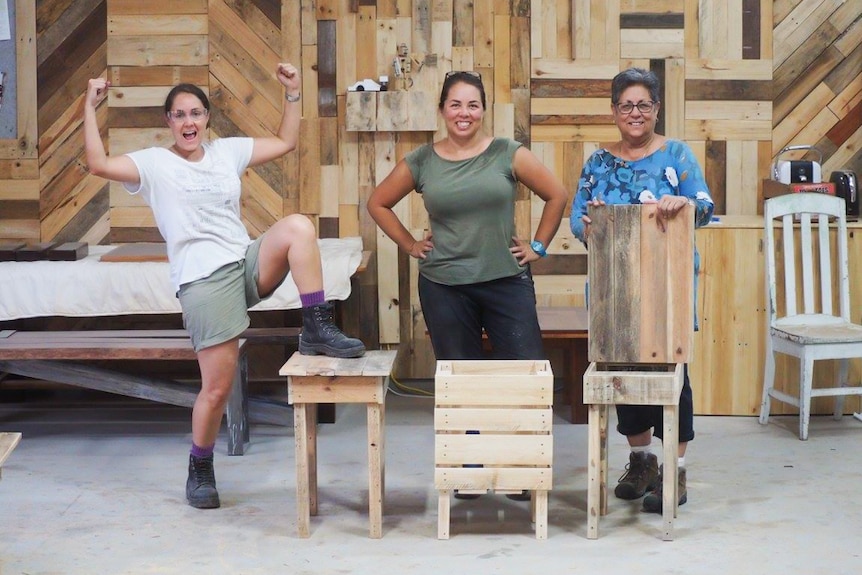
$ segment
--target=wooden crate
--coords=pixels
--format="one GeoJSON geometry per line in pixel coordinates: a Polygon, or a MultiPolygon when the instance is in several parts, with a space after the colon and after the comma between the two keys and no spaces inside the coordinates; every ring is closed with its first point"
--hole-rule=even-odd
{"type": "Polygon", "coordinates": [[[590,320],[589,361],[595,362],[640,363],[684,363],[690,360],[693,343],[694,309],[694,206],[687,206],[674,219],[664,222],[665,230],[661,230],[656,220],[657,212],[655,203],[636,205],[610,205],[591,207],[589,213],[592,223],[589,238],[589,304],[590,320]]]}
{"type": "Polygon", "coordinates": [[[523,490],[532,491],[533,509],[537,538],[547,538],[547,493],[552,487],[552,471],[553,453],[552,430],[553,375],[549,361],[515,360],[465,361],[438,361],[435,382],[435,486],[440,492],[438,537],[445,540],[449,534],[449,495],[452,490],[468,493],[519,493],[523,490]]]}

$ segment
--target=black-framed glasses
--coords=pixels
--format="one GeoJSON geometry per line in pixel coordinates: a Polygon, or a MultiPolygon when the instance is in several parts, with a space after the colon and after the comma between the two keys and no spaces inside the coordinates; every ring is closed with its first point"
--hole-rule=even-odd
{"type": "Polygon", "coordinates": [[[463,71],[452,71],[446,72],[445,76],[444,81],[449,79],[449,78],[457,76],[462,75],[473,77],[479,79],[481,82],[482,78],[480,73],[476,71],[468,70],[463,71]]]}
{"type": "Polygon", "coordinates": [[[656,102],[650,101],[642,101],[635,104],[629,102],[621,103],[616,103],[614,104],[616,108],[621,114],[626,115],[630,114],[634,110],[635,106],[642,114],[647,114],[652,112],[656,106],[656,102]]]}
{"type": "Polygon", "coordinates": [[[187,116],[191,118],[192,121],[197,121],[205,118],[208,114],[208,110],[196,108],[187,113],[184,110],[168,111],[167,114],[170,119],[176,122],[180,122],[185,120],[187,116]]]}

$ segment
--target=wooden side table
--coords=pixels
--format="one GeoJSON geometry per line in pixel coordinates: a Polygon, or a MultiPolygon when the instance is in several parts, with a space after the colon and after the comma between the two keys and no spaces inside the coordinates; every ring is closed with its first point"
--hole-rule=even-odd
{"type": "Polygon", "coordinates": [[[305,539],[310,536],[310,515],[318,515],[316,406],[321,403],[365,403],[367,407],[368,461],[370,538],[382,538],[382,523],[384,480],[384,418],[387,383],[397,351],[367,351],[361,358],[341,359],[324,356],[306,356],[295,352],[278,373],[288,377],[288,402],[294,406],[294,422],[296,455],[298,534],[305,539]]]}
{"type": "Polygon", "coordinates": [[[607,514],[607,493],[608,465],[607,443],[609,406],[618,404],[663,406],[663,457],[662,494],[663,540],[673,540],[673,519],[677,516],[678,500],[678,406],[683,383],[683,364],[657,365],[639,365],[637,370],[605,366],[599,371],[596,363],[591,363],[584,376],[584,401],[589,407],[588,440],[588,539],[598,539],[599,516],[607,514]]]}

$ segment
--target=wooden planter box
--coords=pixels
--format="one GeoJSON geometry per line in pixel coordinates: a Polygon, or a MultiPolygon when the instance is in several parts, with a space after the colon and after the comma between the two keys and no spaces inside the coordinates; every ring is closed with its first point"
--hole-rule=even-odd
{"type": "Polygon", "coordinates": [[[656,222],[656,204],[612,205],[591,207],[589,213],[592,223],[589,238],[589,358],[590,362],[645,363],[687,363],[692,357],[694,317],[694,206],[687,206],[673,219],[666,222],[663,232],[656,222]]]}
{"type": "Polygon", "coordinates": [[[435,379],[435,486],[440,492],[438,538],[448,538],[449,516],[449,493],[453,490],[469,493],[519,493],[525,489],[533,492],[533,507],[537,538],[545,538],[547,530],[547,493],[552,487],[553,444],[552,439],[553,409],[553,375],[549,361],[515,360],[476,361],[438,361],[435,379]]]}

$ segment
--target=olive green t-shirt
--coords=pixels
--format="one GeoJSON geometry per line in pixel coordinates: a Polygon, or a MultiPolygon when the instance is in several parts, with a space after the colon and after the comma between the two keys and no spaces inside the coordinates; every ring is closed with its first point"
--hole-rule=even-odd
{"type": "Polygon", "coordinates": [[[434,247],[425,259],[419,260],[419,272],[430,280],[445,285],[462,285],[488,281],[516,275],[524,270],[509,250],[512,246],[515,232],[514,213],[517,185],[512,169],[514,154],[521,144],[510,139],[495,138],[486,150],[471,159],[453,161],[440,157],[429,143],[413,151],[404,159],[415,180],[415,189],[422,195],[429,218],[434,247]]]}

